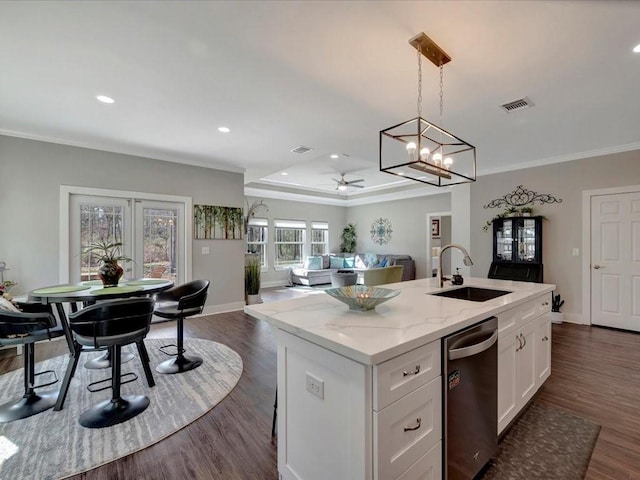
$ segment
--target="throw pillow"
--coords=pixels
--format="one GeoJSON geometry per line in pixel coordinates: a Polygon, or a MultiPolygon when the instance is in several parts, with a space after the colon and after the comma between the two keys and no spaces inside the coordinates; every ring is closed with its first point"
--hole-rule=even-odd
{"type": "Polygon", "coordinates": [[[388,262],[388,259],[386,257],[382,259],[382,260],[378,265],[378,267],[386,267],[388,262]]]}
{"type": "Polygon", "coordinates": [[[322,269],[329,269],[330,267],[330,256],[328,255],[323,255],[321,256],[322,260],[322,269]]]}
{"type": "Polygon", "coordinates": [[[330,258],[330,268],[333,269],[340,269],[344,267],[344,258],[342,257],[337,257],[333,256],[331,257],[330,258]]]}
{"type": "Polygon", "coordinates": [[[368,266],[363,255],[356,255],[355,260],[355,268],[360,269],[366,269],[369,267],[368,266]]]}
{"type": "Polygon", "coordinates": [[[307,270],[321,270],[322,268],[322,257],[318,256],[311,256],[306,259],[304,266],[307,270]]]}
{"type": "Polygon", "coordinates": [[[346,268],[354,268],[355,266],[355,257],[344,257],[343,260],[343,267],[346,268]]]}
{"type": "Polygon", "coordinates": [[[376,266],[378,262],[378,259],[377,254],[369,252],[370,253],[365,253],[365,259],[364,257],[366,267],[370,268],[376,266]]]}

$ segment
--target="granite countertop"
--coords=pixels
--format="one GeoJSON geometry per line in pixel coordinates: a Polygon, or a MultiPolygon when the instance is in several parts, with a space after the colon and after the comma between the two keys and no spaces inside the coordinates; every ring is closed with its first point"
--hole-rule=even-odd
{"type": "Polygon", "coordinates": [[[387,285],[383,288],[400,289],[401,293],[396,297],[378,306],[372,311],[362,312],[349,310],[348,306],[319,290],[305,297],[264,304],[245,306],[245,312],[276,327],[361,363],[369,365],[378,364],[523,303],[539,295],[552,292],[555,285],[476,278],[465,278],[464,286],[506,290],[512,293],[484,302],[474,302],[430,295],[429,293],[458,288],[447,283],[441,290],[436,277],[387,285]]]}

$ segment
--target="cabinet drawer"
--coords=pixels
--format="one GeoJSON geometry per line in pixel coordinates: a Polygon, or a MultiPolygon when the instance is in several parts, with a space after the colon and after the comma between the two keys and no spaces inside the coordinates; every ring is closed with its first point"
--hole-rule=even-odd
{"type": "Polygon", "coordinates": [[[540,315],[551,311],[551,294],[546,294],[541,296],[536,299],[537,311],[538,315],[540,315]]]}
{"type": "Polygon", "coordinates": [[[519,313],[518,323],[520,327],[537,316],[538,314],[538,305],[540,302],[540,298],[535,298],[537,299],[531,300],[520,306],[517,309],[519,313]]]}
{"type": "Polygon", "coordinates": [[[438,442],[433,448],[397,479],[399,480],[441,480],[442,476],[442,442],[438,442]]]}
{"type": "Polygon", "coordinates": [[[441,406],[441,376],[428,383],[379,412],[374,412],[373,426],[374,438],[374,478],[378,480],[396,479],[441,440],[442,411],[441,406]]]}
{"type": "Polygon", "coordinates": [[[518,308],[512,308],[512,309],[502,312],[498,316],[498,333],[500,339],[505,335],[510,334],[516,327],[516,325],[520,311],[518,308]]]}
{"type": "Polygon", "coordinates": [[[373,370],[373,411],[379,411],[419,387],[427,383],[440,374],[441,359],[440,354],[440,341],[435,341],[375,366],[373,370]]]}

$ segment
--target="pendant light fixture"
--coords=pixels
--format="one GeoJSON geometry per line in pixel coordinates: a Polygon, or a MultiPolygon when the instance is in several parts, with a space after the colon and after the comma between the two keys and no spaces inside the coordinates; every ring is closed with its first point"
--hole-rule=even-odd
{"type": "Polygon", "coordinates": [[[418,53],[418,94],[417,103],[418,117],[380,131],[380,170],[389,173],[439,187],[471,182],[476,180],[476,152],[475,147],[443,129],[443,66],[452,59],[424,33],[419,33],[408,42],[415,47],[418,53]],[[440,126],[422,118],[422,59],[423,55],[440,69],[440,126]]]}

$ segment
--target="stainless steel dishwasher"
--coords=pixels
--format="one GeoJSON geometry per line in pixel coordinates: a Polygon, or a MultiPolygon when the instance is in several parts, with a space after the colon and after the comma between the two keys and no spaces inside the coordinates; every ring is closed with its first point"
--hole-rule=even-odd
{"type": "Polygon", "coordinates": [[[482,322],[443,339],[444,402],[443,427],[445,445],[444,454],[445,480],[472,480],[495,453],[497,448],[497,319],[492,317],[482,322]]]}

